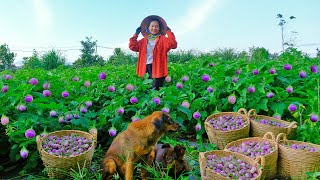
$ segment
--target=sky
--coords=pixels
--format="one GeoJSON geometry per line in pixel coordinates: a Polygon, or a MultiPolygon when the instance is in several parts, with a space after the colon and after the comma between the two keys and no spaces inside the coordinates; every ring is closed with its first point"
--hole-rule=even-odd
{"type": "MultiPolygon", "coordinates": [[[[247,50],[251,47],[264,47],[272,53],[281,52],[281,29],[278,25],[279,21],[277,14],[282,14],[287,22],[284,32],[286,38],[289,39],[293,31],[297,32],[295,42],[300,50],[313,56],[316,54],[316,48],[320,48],[320,0],[196,0],[169,0],[153,1],[141,0],[137,1],[127,0],[107,1],[101,0],[0,0],[0,15],[1,19],[0,34],[0,44],[7,43],[12,53],[16,53],[15,64],[21,65],[23,57],[31,56],[33,49],[42,54],[52,49],[60,50],[67,59],[67,63],[72,63],[80,56],[81,41],[87,37],[92,37],[92,40],[97,40],[97,53],[106,59],[113,54],[113,49],[119,47],[126,52],[131,52],[128,48],[129,38],[134,34],[136,29],[144,18],[150,15],[158,15],[163,18],[176,36],[178,47],[175,51],[184,51],[193,50],[205,52],[226,48],[232,48],[238,51],[247,50]],[[294,16],[297,18],[290,21],[289,16],[294,16]]],[[[139,39],[143,37],[140,34],[139,39]]]]}

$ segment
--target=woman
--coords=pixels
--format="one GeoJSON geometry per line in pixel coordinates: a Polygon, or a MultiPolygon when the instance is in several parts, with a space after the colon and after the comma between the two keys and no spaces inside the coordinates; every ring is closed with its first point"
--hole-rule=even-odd
{"type": "Polygon", "coordinates": [[[167,59],[167,52],[171,49],[177,48],[177,43],[174,35],[171,30],[167,25],[165,21],[161,17],[154,15],[152,15],[147,17],[142,21],[141,26],[136,29],[136,33],[130,39],[129,47],[132,51],[139,52],[137,65],[136,72],[139,77],[143,77],[145,73],[148,73],[150,78],[154,79],[152,87],[159,91],[159,88],[163,86],[164,80],[168,74],[167,59]],[[137,39],[140,32],[145,37],[138,41],[137,39]],[[165,36],[167,33],[167,37],[165,36]]]}

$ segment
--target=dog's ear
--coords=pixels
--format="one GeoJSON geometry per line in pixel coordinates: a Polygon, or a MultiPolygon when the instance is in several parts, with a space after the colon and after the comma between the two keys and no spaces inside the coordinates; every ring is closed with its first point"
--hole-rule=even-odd
{"type": "Polygon", "coordinates": [[[162,147],[163,149],[168,148],[170,148],[170,144],[166,143],[162,145],[162,147]]]}
{"type": "Polygon", "coordinates": [[[162,129],[163,123],[163,119],[161,117],[157,117],[153,120],[152,124],[153,123],[157,132],[160,132],[163,128],[162,129]]]}
{"type": "Polygon", "coordinates": [[[178,144],[178,146],[177,144],[174,148],[174,150],[177,155],[177,157],[181,157],[182,158],[184,156],[186,149],[184,146],[178,144]]]}
{"type": "Polygon", "coordinates": [[[170,121],[171,117],[166,113],[164,113],[161,115],[161,119],[162,118],[164,122],[166,122],[170,121]]]}

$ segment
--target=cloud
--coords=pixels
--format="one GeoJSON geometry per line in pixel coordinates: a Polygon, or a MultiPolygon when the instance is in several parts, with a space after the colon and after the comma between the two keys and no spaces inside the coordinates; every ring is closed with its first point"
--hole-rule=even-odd
{"type": "Polygon", "coordinates": [[[35,16],[36,23],[39,29],[47,28],[47,27],[51,25],[52,21],[52,16],[47,5],[46,4],[44,0],[33,0],[32,2],[33,4],[35,16]]]}
{"type": "Polygon", "coordinates": [[[201,1],[196,1],[197,3],[197,5],[192,4],[191,6],[187,11],[185,15],[182,16],[184,17],[177,22],[179,23],[175,23],[179,26],[175,26],[177,36],[178,35],[182,35],[195,30],[201,27],[201,23],[202,25],[206,20],[208,16],[212,11],[212,10],[215,6],[216,8],[217,0],[206,0],[201,3],[199,2],[201,1]]]}

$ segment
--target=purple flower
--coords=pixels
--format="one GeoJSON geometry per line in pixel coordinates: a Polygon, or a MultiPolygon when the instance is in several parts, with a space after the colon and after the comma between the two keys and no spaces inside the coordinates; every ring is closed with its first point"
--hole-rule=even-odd
{"type": "Polygon", "coordinates": [[[228,102],[231,104],[235,104],[236,100],[236,96],[235,95],[232,95],[228,96],[228,102]]]}
{"type": "Polygon", "coordinates": [[[247,89],[249,93],[254,93],[255,91],[255,87],[253,86],[249,86],[251,87],[247,87],[249,88],[247,89]]]}
{"type": "Polygon", "coordinates": [[[108,89],[109,92],[114,92],[115,90],[115,86],[109,86],[108,89]]]}
{"type": "Polygon", "coordinates": [[[58,123],[64,123],[65,122],[64,117],[60,116],[62,117],[59,117],[58,121],[60,122],[58,123]]]}
{"type": "Polygon", "coordinates": [[[184,76],[183,75],[182,80],[183,83],[187,81],[188,79],[189,81],[189,77],[188,76],[184,76]]]}
{"type": "Polygon", "coordinates": [[[181,105],[184,106],[184,107],[189,109],[190,105],[188,101],[184,100],[186,101],[183,101],[181,105]]]}
{"type": "Polygon", "coordinates": [[[49,90],[44,90],[42,94],[43,94],[43,96],[47,97],[51,96],[51,91],[49,90]]]}
{"type": "Polygon", "coordinates": [[[292,112],[296,111],[297,110],[297,106],[295,104],[291,104],[288,106],[288,110],[292,112]]]}
{"type": "Polygon", "coordinates": [[[5,74],[5,79],[8,80],[9,80],[13,77],[9,74],[7,74],[6,76],[5,74]]]}
{"type": "Polygon", "coordinates": [[[132,91],[134,88],[135,87],[131,84],[128,84],[127,83],[126,88],[128,91],[132,91]]]}
{"type": "Polygon", "coordinates": [[[201,117],[201,114],[197,111],[193,113],[193,118],[198,119],[201,117]]]}
{"type": "Polygon", "coordinates": [[[20,156],[24,159],[27,158],[28,154],[28,151],[26,149],[22,149],[20,152],[20,156]]]}
{"type": "Polygon", "coordinates": [[[117,130],[113,127],[109,129],[109,134],[111,137],[115,137],[117,133],[117,130]]]}
{"type": "Polygon", "coordinates": [[[82,113],[86,113],[87,112],[87,108],[83,106],[81,107],[80,108],[80,112],[82,113]]]}
{"type": "Polygon", "coordinates": [[[313,73],[317,73],[318,71],[317,66],[314,65],[310,67],[311,72],[313,73]]]}
{"type": "Polygon", "coordinates": [[[207,89],[207,92],[212,93],[213,91],[213,89],[210,85],[207,89]]]}
{"type": "Polygon", "coordinates": [[[135,97],[132,97],[131,96],[130,101],[132,104],[136,104],[138,101],[139,100],[135,97]]]}
{"type": "Polygon", "coordinates": [[[167,82],[171,82],[171,77],[170,76],[166,76],[165,81],[167,82]]]}
{"type": "Polygon", "coordinates": [[[233,77],[232,80],[234,83],[238,82],[238,78],[237,77],[233,77]]]}
{"type": "Polygon", "coordinates": [[[285,70],[291,70],[292,68],[293,67],[289,64],[285,64],[284,67],[285,70]]]}
{"type": "Polygon", "coordinates": [[[88,88],[88,86],[89,88],[91,84],[89,80],[88,80],[84,82],[84,86],[88,88]]]}
{"type": "Polygon", "coordinates": [[[1,120],[1,124],[5,126],[6,125],[9,123],[9,118],[7,116],[3,115],[2,114],[1,120]]]}
{"type": "Polygon", "coordinates": [[[66,120],[69,121],[73,118],[73,115],[69,114],[68,113],[65,117],[66,120]]]}
{"type": "Polygon", "coordinates": [[[202,76],[202,81],[207,82],[210,80],[210,76],[206,74],[202,76]]]}
{"type": "Polygon", "coordinates": [[[196,131],[200,131],[201,129],[201,125],[202,124],[198,123],[197,124],[195,127],[196,131]]]}
{"type": "Polygon", "coordinates": [[[74,81],[78,82],[79,81],[79,77],[74,77],[73,76],[72,81],[74,81]]]}
{"type": "Polygon", "coordinates": [[[271,68],[269,71],[270,74],[275,74],[276,72],[275,68],[271,68]]]}
{"type": "Polygon", "coordinates": [[[4,85],[1,90],[4,94],[5,93],[8,91],[8,85],[4,85]]]}
{"type": "Polygon", "coordinates": [[[25,102],[29,103],[33,101],[33,97],[31,95],[27,95],[26,97],[25,95],[25,102]]]}
{"type": "Polygon", "coordinates": [[[266,96],[267,98],[271,98],[274,97],[274,93],[272,92],[268,92],[266,96]]]}
{"type": "Polygon", "coordinates": [[[176,85],[176,88],[181,89],[183,88],[183,84],[182,84],[178,82],[176,85]]]}
{"type": "Polygon", "coordinates": [[[62,93],[62,97],[67,98],[69,95],[68,91],[63,91],[62,93]]]}
{"type": "Polygon", "coordinates": [[[160,102],[160,98],[156,97],[154,99],[153,97],[153,102],[157,105],[159,105],[161,101],[160,102]]]}
{"type": "Polygon", "coordinates": [[[213,67],[215,64],[214,63],[210,63],[209,66],[209,67],[213,67]]]}
{"type": "Polygon", "coordinates": [[[281,118],[282,117],[278,114],[275,114],[273,117],[280,120],[281,118]]]}
{"type": "Polygon", "coordinates": [[[22,104],[17,106],[17,110],[19,110],[21,112],[25,111],[27,109],[25,105],[22,104]]]}
{"type": "Polygon", "coordinates": [[[171,112],[170,111],[170,109],[165,107],[163,109],[162,107],[162,112],[167,113],[171,112]]]}
{"type": "Polygon", "coordinates": [[[318,115],[314,114],[311,114],[310,116],[310,120],[313,122],[317,122],[318,120],[318,115]]]}
{"type": "Polygon", "coordinates": [[[85,103],[86,107],[91,107],[92,105],[92,101],[86,101],[85,103]]]}
{"type": "Polygon", "coordinates": [[[121,107],[117,109],[117,113],[119,114],[123,114],[124,113],[124,109],[125,108],[121,107]]]}
{"type": "Polygon", "coordinates": [[[75,119],[79,119],[80,118],[79,114],[73,114],[73,116],[75,119]]]}
{"type": "Polygon", "coordinates": [[[254,71],[253,69],[253,74],[255,75],[259,74],[259,72],[256,68],[254,71]]]}
{"type": "Polygon", "coordinates": [[[25,131],[25,137],[30,138],[36,137],[35,136],[36,134],[34,130],[33,129],[29,129],[25,131]]]}
{"type": "Polygon", "coordinates": [[[105,72],[101,72],[98,76],[100,80],[104,80],[106,77],[106,73],[105,72]]]}
{"type": "Polygon", "coordinates": [[[140,120],[139,117],[135,116],[134,116],[131,118],[132,122],[136,122],[136,121],[140,120]]]}
{"type": "Polygon", "coordinates": [[[240,70],[236,70],[235,73],[236,74],[240,74],[242,72],[240,70]]]}
{"type": "Polygon", "coordinates": [[[300,70],[299,75],[301,78],[305,78],[306,76],[306,72],[305,71],[301,71],[300,70]]]}
{"type": "Polygon", "coordinates": [[[37,85],[38,84],[38,80],[35,78],[31,78],[29,81],[29,83],[33,85],[37,85]]]}
{"type": "Polygon", "coordinates": [[[44,83],[43,85],[43,89],[50,89],[50,84],[48,83],[44,83]]]}
{"type": "Polygon", "coordinates": [[[291,93],[293,92],[293,87],[292,86],[288,86],[286,89],[286,92],[291,93]]]}
{"type": "Polygon", "coordinates": [[[51,110],[49,114],[50,114],[51,117],[56,117],[57,113],[56,111],[52,110],[51,110]]]}

